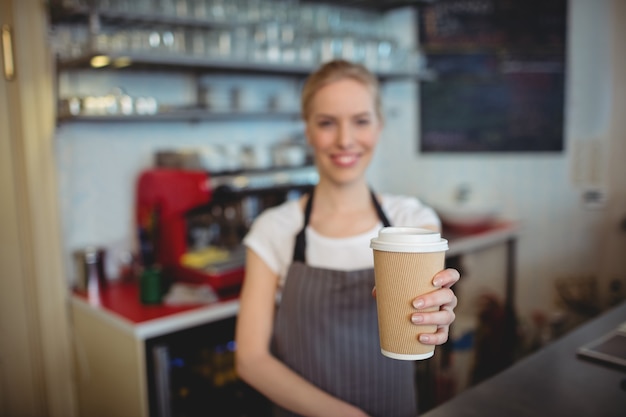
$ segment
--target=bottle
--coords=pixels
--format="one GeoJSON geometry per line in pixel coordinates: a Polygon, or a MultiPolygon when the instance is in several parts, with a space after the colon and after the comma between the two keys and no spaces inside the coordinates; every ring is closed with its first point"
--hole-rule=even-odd
{"type": "Polygon", "coordinates": [[[107,283],[107,279],[105,273],[105,249],[93,246],[89,246],[74,252],[74,258],[76,269],[76,275],[75,289],[87,296],[89,302],[95,305],[100,305],[100,295],[101,289],[105,287],[107,283]]]}
{"type": "Polygon", "coordinates": [[[149,266],[144,269],[140,277],[140,299],[143,304],[160,304],[162,299],[162,293],[163,281],[161,268],[157,266],[149,266]]]}

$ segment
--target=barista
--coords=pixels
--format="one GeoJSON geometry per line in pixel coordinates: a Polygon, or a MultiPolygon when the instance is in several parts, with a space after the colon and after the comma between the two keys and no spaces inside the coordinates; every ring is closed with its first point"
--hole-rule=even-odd
{"type": "MultiPolygon", "coordinates": [[[[440,222],[433,210],[414,198],[387,194],[377,194],[370,190],[365,175],[384,125],[377,79],[361,65],[340,60],[327,63],[308,78],[302,93],[302,115],[306,125],[307,140],[313,151],[320,180],[311,193],[303,197],[266,210],[256,219],[244,241],[247,248],[246,274],[241,294],[236,334],[237,350],[237,370],[240,376],[277,405],[277,414],[284,416],[349,416],[412,417],[417,414],[413,362],[390,359],[380,354],[374,293],[373,259],[369,243],[382,226],[413,226],[439,230],[440,222]]],[[[422,343],[437,345],[446,343],[457,300],[450,287],[460,278],[457,270],[447,269],[433,276],[433,284],[441,288],[414,300],[416,311],[411,318],[414,323],[438,325],[434,334],[415,334],[422,343]],[[438,311],[427,313],[416,310],[436,306],[438,311]]]]}

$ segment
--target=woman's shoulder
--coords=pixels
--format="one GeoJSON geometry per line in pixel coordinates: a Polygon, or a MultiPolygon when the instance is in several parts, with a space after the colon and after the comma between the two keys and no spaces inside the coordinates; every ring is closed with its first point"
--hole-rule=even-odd
{"type": "Polygon", "coordinates": [[[268,227],[277,227],[282,229],[280,230],[289,230],[300,225],[302,221],[303,216],[300,204],[298,200],[290,200],[281,204],[265,209],[262,213],[258,215],[254,222],[254,225],[262,225],[268,227]]]}
{"type": "Polygon", "coordinates": [[[256,217],[250,229],[244,239],[244,244],[258,255],[268,266],[273,271],[283,277],[290,262],[295,237],[302,226],[303,214],[298,200],[291,200],[276,206],[268,208],[256,217]]]}
{"type": "Polygon", "coordinates": [[[391,224],[401,226],[424,226],[429,225],[440,226],[440,221],[435,211],[416,197],[406,195],[390,194],[382,193],[380,197],[383,209],[390,218],[391,224]]]}

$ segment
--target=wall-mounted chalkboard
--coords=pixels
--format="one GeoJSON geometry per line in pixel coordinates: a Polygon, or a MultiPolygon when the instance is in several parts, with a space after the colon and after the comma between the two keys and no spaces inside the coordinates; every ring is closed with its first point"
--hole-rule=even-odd
{"type": "Polygon", "coordinates": [[[421,82],[419,90],[420,112],[420,151],[425,152],[554,152],[563,150],[565,79],[565,49],[567,10],[567,0],[439,0],[419,10],[420,42],[425,52],[429,69],[437,76],[433,80],[421,82]]]}

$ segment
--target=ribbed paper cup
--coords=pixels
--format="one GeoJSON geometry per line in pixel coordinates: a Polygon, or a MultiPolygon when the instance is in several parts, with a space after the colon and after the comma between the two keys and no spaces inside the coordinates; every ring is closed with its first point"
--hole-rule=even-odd
{"type": "Polygon", "coordinates": [[[416,325],[411,322],[411,315],[419,311],[433,311],[433,309],[416,310],[412,304],[414,298],[437,289],[432,283],[434,275],[444,268],[445,251],[448,249],[447,240],[441,238],[440,234],[426,229],[399,227],[384,227],[379,233],[378,237],[371,240],[374,258],[376,294],[381,351],[383,355],[396,359],[407,360],[418,360],[430,358],[434,353],[434,345],[423,345],[418,339],[419,334],[436,332],[436,325],[416,325]]]}

